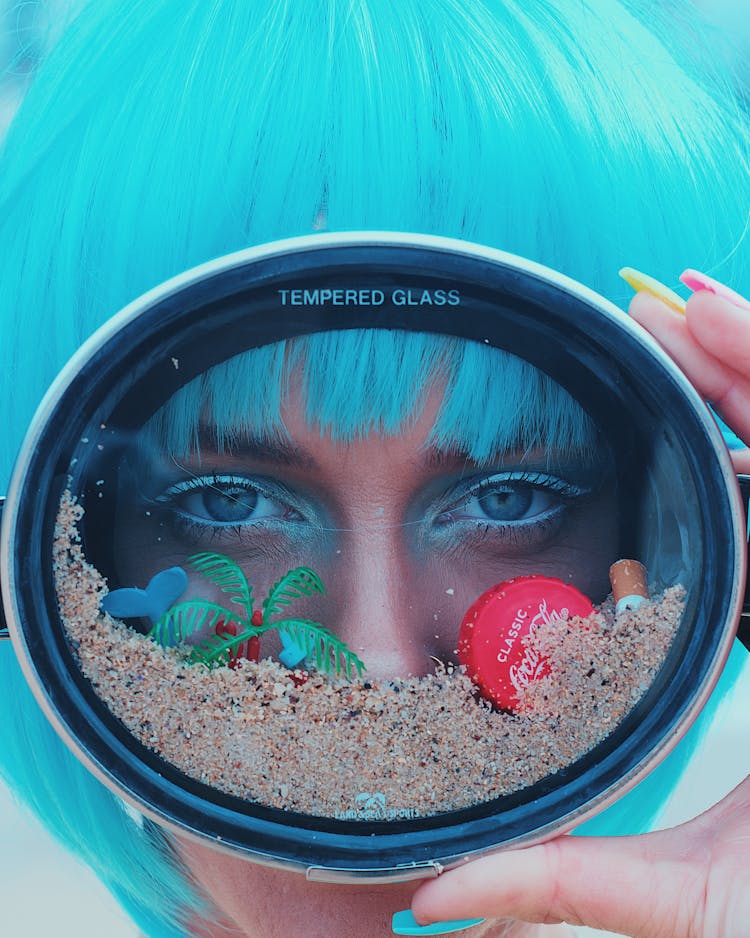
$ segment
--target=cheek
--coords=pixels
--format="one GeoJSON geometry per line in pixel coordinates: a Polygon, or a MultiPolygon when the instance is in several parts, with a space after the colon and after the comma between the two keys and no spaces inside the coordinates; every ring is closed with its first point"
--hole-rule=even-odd
{"type": "Polygon", "coordinates": [[[535,574],[556,577],[574,585],[596,603],[603,601],[610,591],[608,568],[618,558],[619,526],[616,500],[613,494],[607,493],[569,511],[552,537],[542,548],[527,551],[509,550],[502,544],[497,544],[488,538],[466,547],[459,547],[447,553],[433,552],[431,556],[425,555],[426,565],[421,584],[429,584],[433,600],[439,607],[441,617],[448,614],[459,623],[468,607],[485,591],[507,579],[535,574]]]}
{"type": "Polygon", "coordinates": [[[620,522],[617,501],[613,493],[606,493],[591,501],[587,505],[573,513],[560,541],[550,553],[549,560],[552,570],[559,570],[552,574],[570,582],[584,592],[595,604],[603,601],[610,592],[609,567],[619,558],[620,522]]]}
{"type": "MultiPolygon", "coordinates": [[[[248,935],[261,935],[265,938],[289,938],[290,934],[314,938],[348,938],[355,933],[372,936],[392,934],[389,921],[395,911],[409,907],[416,884],[398,884],[377,887],[339,886],[306,882],[304,874],[263,867],[236,857],[219,853],[209,847],[185,841],[177,841],[178,852],[196,883],[218,909],[218,919],[227,929],[226,934],[235,934],[232,925],[248,935]]],[[[190,932],[198,938],[213,938],[224,933],[221,929],[196,922],[190,932]]]]}
{"type": "Polygon", "coordinates": [[[155,511],[147,518],[142,510],[128,508],[118,513],[113,534],[115,574],[119,585],[144,585],[155,573],[175,565],[182,566],[189,573],[189,585],[185,595],[217,600],[222,598],[222,592],[207,579],[191,571],[188,558],[199,552],[214,552],[224,555],[238,564],[243,570],[251,587],[257,609],[275,583],[289,570],[299,566],[311,567],[324,579],[332,574],[334,549],[320,537],[309,536],[296,541],[280,533],[256,532],[240,528],[196,533],[181,530],[177,524],[155,511]]]}
{"type": "MultiPolygon", "coordinates": [[[[533,574],[555,576],[576,586],[595,603],[603,600],[609,592],[608,566],[617,558],[618,530],[616,499],[607,493],[569,511],[542,548],[512,550],[491,538],[462,540],[449,547],[429,539],[404,537],[382,549],[388,556],[377,557],[378,549],[371,540],[358,554],[333,537],[300,545],[274,544],[272,538],[247,538],[225,545],[186,543],[184,538],[156,517],[145,518],[134,512],[120,518],[116,526],[117,577],[122,585],[145,585],[154,574],[172,565],[187,566],[187,557],[198,549],[224,551],[241,565],[253,589],[254,607],[258,610],[271,587],[289,568],[310,565],[323,580],[327,595],[299,598],[287,613],[321,623],[364,655],[380,642],[393,648],[408,639],[403,655],[405,670],[431,670],[430,655],[445,661],[454,659],[458,631],[464,614],[484,591],[509,578],[533,574]]],[[[193,573],[183,598],[198,596],[231,605],[216,586],[193,573]]],[[[262,640],[261,656],[277,657],[282,647],[278,635],[271,630],[262,640]]]]}
{"type": "MultiPolygon", "coordinates": [[[[317,549],[297,549],[287,541],[266,537],[255,539],[242,535],[225,536],[226,543],[217,544],[206,538],[200,543],[182,536],[172,525],[159,519],[157,514],[147,517],[137,511],[122,512],[116,521],[114,536],[114,575],[109,579],[113,585],[144,588],[156,574],[172,566],[181,566],[188,574],[188,585],[177,603],[197,598],[213,602],[239,617],[247,615],[245,609],[208,578],[193,571],[188,561],[190,555],[203,551],[223,553],[242,568],[252,591],[253,611],[261,610],[263,602],[276,582],[291,569],[301,566],[312,567],[327,586],[334,571],[328,555],[331,551],[323,544],[317,549]]],[[[288,611],[275,614],[273,620],[294,616],[329,625],[330,607],[328,596],[314,596],[297,598],[288,611]]],[[[261,639],[261,656],[277,657],[282,647],[278,634],[272,630],[261,639]]],[[[215,628],[207,626],[191,632],[187,640],[191,645],[215,635],[215,628]]],[[[143,628],[150,628],[150,623],[144,619],[143,628]]]]}
{"type": "Polygon", "coordinates": [[[144,512],[130,509],[118,512],[113,533],[114,559],[116,573],[120,586],[144,586],[155,573],[174,565],[185,566],[186,554],[181,544],[173,538],[168,527],[153,517],[146,516],[144,512]]]}

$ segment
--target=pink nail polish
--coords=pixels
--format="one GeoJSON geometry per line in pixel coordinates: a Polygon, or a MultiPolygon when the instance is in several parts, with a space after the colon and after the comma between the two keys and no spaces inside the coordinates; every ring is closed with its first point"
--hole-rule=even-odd
{"type": "Polygon", "coordinates": [[[750,302],[739,294],[709,276],[692,269],[687,269],[681,275],[679,279],[684,284],[693,292],[697,292],[706,290],[718,296],[727,300],[739,308],[750,310],[750,302]]]}

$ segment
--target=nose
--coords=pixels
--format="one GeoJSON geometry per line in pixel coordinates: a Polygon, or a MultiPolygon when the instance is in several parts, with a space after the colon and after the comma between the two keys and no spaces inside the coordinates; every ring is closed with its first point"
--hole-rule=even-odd
{"type": "Polygon", "coordinates": [[[422,620],[428,613],[420,608],[417,565],[404,542],[404,529],[400,526],[363,524],[352,531],[342,543],[338,566],[342,574],[341,606],[338,610],[337,632],[362,659],[367,669],[367,676],[383,679],[425,674],[433,669],[425,642],[425,629],[422,620]]]}

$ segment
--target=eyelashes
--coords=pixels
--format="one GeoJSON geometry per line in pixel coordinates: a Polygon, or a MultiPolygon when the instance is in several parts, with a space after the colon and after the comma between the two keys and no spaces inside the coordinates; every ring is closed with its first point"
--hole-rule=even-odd
{"type": "Polygon", "coordinates": [[[452,522],[473,520],[508,525],[519,525],[564,507],[590,494],[591,490],[571,483],[556,476],[539,472],[518,471],[493,474],[464,482],[459,488],[463,491],[446,493],[450,504],[436,516],[436,524],[440,525],[452,522]]]}
{"type": "Polygon", "coordinates": [[[568,510],[584,502],[594,492],[593,488],[580,486],[546,472],[518,470],[471,478],[444,493],[432,510],[434,519],[429,528],[432,534],[452,546],[483,545],[489,550],[517,552],[543,549],[559,530],[568,510]]]}
{"type": "MultiPolygon", "coordinates": [[[[441,544],[484,542],[492,549],[539,549],[555,534],[568,509],[582,502],[593,490],[546,472],[514,470],[481,475],[450,484],[419,519],[404,519],[403,528],[416,528],[415,535],[420,539],[434,539],[433,546],[438,551],[441,544]]],[[[264,538],[280,550],[286,541],[291,545],[312,536],[335,536],[337,529],[323,524],[323,515],[309,500],[277,480],[233,473],[216,473],[185,479],[170,485],[152,501],[167,512],[168,520],[183,537],[195,543],[226,538],[264,538]]]]}
{"type": "Polygon", "coordinates": [[[292,503],[296,500],[291,492],[279,483],[248,478],[232,474],[216,474],[209,476],[195,477],[173,484],[154,499],[157,504],[172,511],[186,522],[209,528],[235,528],[239,526],[278,522],[299,523],[305,520],[303,513],[292,503]]]}

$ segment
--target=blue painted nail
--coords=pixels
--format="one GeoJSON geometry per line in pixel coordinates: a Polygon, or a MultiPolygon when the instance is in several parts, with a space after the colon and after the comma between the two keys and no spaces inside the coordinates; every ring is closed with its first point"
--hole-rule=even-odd
{"type": "Polygon", "coordinates": [[[392,930],[395,935],[418,936],[440,935],[453,933],[482,923],[485,919],[481,918],[437,922],[427,925],[419,925],[414,918],[410,909],[394,913],[392,920],[392,930]]]}

